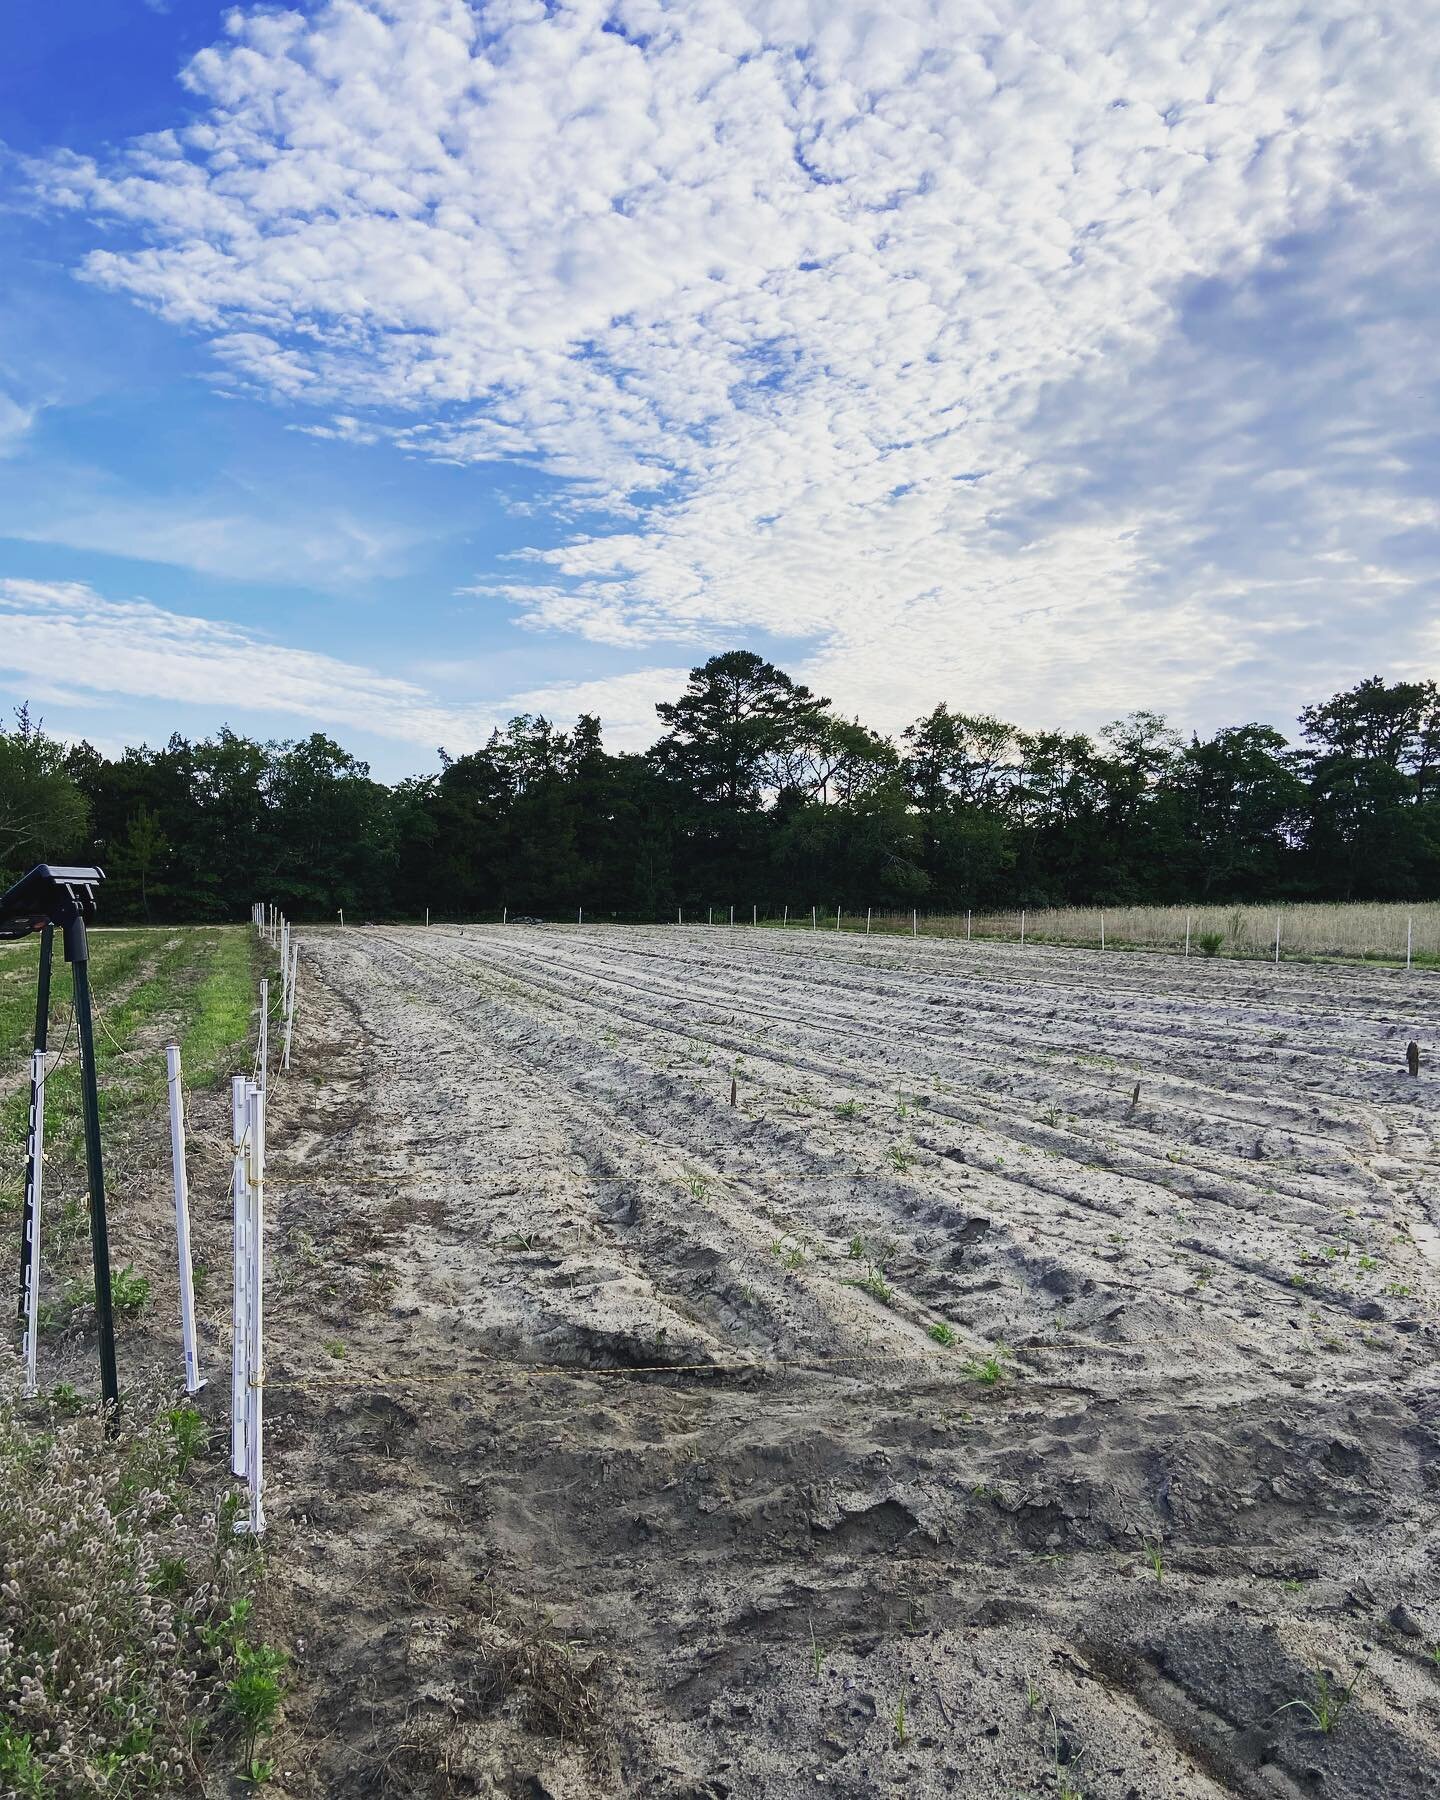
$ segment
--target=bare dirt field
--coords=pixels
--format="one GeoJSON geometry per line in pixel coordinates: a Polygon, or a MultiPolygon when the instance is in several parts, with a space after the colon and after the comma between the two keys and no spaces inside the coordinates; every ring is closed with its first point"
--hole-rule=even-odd
{"type": "Polygon", "coordinates": [[[724,929],[495,928],[313,932],[305,937],[296,1074],[272,1091],[268,1383],[273,1600],[298,1642],[280,1785],[295,1795],[752,1796],[1418,1797],[1440,1792],[1440,1378],[1436,1372],[1440,978],[1420,973],[724,929]],[[1412,1037],[1427,1057],[1418,1081],[1405,1068],[1412,1037]]]}

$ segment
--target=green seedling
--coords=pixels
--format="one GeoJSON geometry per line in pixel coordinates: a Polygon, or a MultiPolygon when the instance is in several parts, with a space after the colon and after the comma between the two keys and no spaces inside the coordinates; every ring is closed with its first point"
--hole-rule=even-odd
{"type": "Polygon", "coordinates": [[[204,1448],[207,1436],[202,1415],[196,1407],[182,1404],[170,1410],[166,1416],[175,1450],[178,1472],[183,1473],[204,1448]]]}
{"type": "Polygon", "coordinates": [[[835,1108],[836,1116],[843,1119],[855,1118],[859,1113],[859,1103],[852,1098],[838,1104],[835,1108]]]}
{"type": "Polygon", "coordinates": [[[972,1359],[965,1371],[973,1380],[988,1386],[998,1385],[1008,1373],[1004,1359],[1010,1354],[1002,1343],[997,1342],[992,1352],[983,1358],[972,1359]]]}
{"type": "Polygon", "coordinates": [[[950,1325],[944,1322],[935,1322],[928,1329],[928,1336],[935,1342],[943,1347],[952,1347],[956,1341],[956,1333],[950,1325]]]}
{"type": "Polygon", "coordinates": [[[1347,1686],[1339,1686],[1322,1666],[1312,1671],[1314,1690],[1312,1698],[1296,1698],[1277,1707],[1273,1716],[1294,1708],[1305,1714],[1316,1728],[1328,1736],[1336,1731],[1367,1665],[1361,1664],[1347,1686]]]}
{"type": "Polygon", "coordinates": [[[866,1254],[866,1245],[864,1240],[860,1235],[855,1235],[849,1240],[848,1253],[851,1260],[865,1260],[866,1254]]]}
{"type": "Polygon", "coordinates": [[[907,1713],[903,1688],[899,1695],[894,1718],[896,1736],[898,1745],[902,1747],[908,1742],[907,1713]]]}
{"type": "Polygon", "coordinates": [[[336,1360],[343,1360],[346,1355],[346,1347],[342,1340],[335,1339],[324,1341],[322,1347],[329,1356],[336,1360]]]}
{"type": "Polygon", "coordinates": [[[872,1268],[863,1279],[853,1284],[881,1303],[888,1306],[892,1304],[894,1298],[893,1291],[885,1281],[880,1270],[872,1268]]]}
{"type": "Polygon", "coordinates": [[[1153,1542],[1147,1538],[1142,1540],[1142,1546],[1145,1556],[1151,1567],[1157,1582],[1162,1581],[1164,1574],[1164,1559],[1162,1542],[1157,1538],[1153,1542]]]}
{"type": "Polygon", "coordinates": [[[892,1167],[899,1173],[904,1174],[913,1166],[917,1159],[915,1153],[900,1145],[896,1145],[891,1147],[888,1153],[888,1159],[892,1167]]]}

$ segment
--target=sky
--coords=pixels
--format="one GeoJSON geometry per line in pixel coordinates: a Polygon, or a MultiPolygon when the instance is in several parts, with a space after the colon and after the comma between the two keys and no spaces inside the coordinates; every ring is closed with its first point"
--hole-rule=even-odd
{"type": "Polygon", "coordinates": [[[1187,731],[1258,719],[1292,731],[1298,708],[1376,672],[1393,679],[1440,675],[1440,34],[1434,0],[1354,7],[1352,0],[684,0],[315,0],[295,8],[182,0],[70,0],[0,12],[0,705],[29,700],[54,732],[105,748],[231,727],[271,738],[327,730],[389,780],[475,747],[513,712],[601,713],[612,748],[640,748],[692,665],[727,647],[753,647],[866,721],[893,732],[937,703],[1078,730],[1145,706],[1187,731]]]}

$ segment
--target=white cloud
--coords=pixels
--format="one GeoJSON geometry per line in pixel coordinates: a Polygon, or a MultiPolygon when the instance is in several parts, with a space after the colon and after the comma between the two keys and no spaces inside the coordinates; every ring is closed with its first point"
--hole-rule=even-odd
{"type": "MultiPolygon", "coordinates": [[[[571,534],[534,579],[487,584],[536,625],[629,646],[758,630],[819,640],[810,675],[892,725],[938,696],[1065,720],[1143,700],[1187,707],[1266,657],[1264,596],[1316,573],[1315,543],[1267,541],[1262,577],[1197,553],[1268,379],[1264,365],[1239,378],[1233,348],[1214,352],[1229,391],[1202,420],[1209,442],[1109,494],[1121,430],[1174,451],[1162,419],[1168,361],[1194,284],[1255,282],[1294,237],[1389,206],[1413,255],[1440,198],[1440,35],[1423,0],[1360,13],[1340,0],[1180,0],[1161,8],[1048,0],[569,0],[331,0],[310,12],[242,11],[186,71],[199,119],[108,162],[57,156],[35,172],[53,201],[107,215],[123,248],[94,251],[87,274],[210,336],[228,375],[325,414],[317,429],[465,461],[526,460],[573,481],[626,525],[609,536],[571,534]],[[1060,392],[1073,410],[1051,436],[1037,425],[1060,392]]],[[[1379,587],[1421,579],[1374,512],[1328,479],[1330,544],[1379,587]]],[[[1308,593],[1310,624],[1341,629],[1357,590],[1351,578],[1308,593]]],[[[1302,497],[1319,479],[1288,438],[1276,460],[1302,497]]]]}
{"type": "Polygon", "coordinates": [[[231,624],[174,612],[142,599],[113,601],[83,584],[0,578],[0,673],[17,678],[35,698],[76,708],[111,704],[123,697],[205,708],[216,726],[229,714],[274,713],[291,726],[303,720],[331,731],[362,731],[431,751],[442,744],[455,755],[479,747],[495,727],[518,712],[542,712],[566,726],[582,711],[599,711],[617,727],[605,733],[610,748],[640,747],[655,738],[654,702],[683,685],[684,671],[659,669],[589,682],[567,683],[465,705],[445,703],[423,687],[333,657],[276,643],[231,624]]]}

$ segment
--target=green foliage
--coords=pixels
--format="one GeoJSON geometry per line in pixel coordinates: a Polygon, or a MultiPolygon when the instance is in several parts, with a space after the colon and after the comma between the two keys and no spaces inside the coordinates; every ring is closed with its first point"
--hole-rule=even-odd
{"type": "Polygon", "coordinates": [[[952,1347],[957,1340],[955,1330],[948,1324],[944,1322],[935,1322],[928,1329],[928,1335],[935,1342],[943,1347],[952,1347]]]}
{"type": "Polygon", "coordinates": [[[1195,939],[1195,943],[1202,955],[1208,958],[1216,956],[1222,947],[1224,940],[1222,933],[1211,931],[1198,933],[1195,939]]]}
{"type": "MultiPolygon", "coordinates": [[[[755,653],[736,649],[695,667],[682,694],[658,708],[658,739],[645,754],[610,754],[593,715],[562,732],[541,716],[519,715],[478,749],[389,787],[326,735],[268,744],[229,732],[106,757],[84,743],[64,752],[22,708],[15,730],[0,731],[0,869],[12,871],[41,855],[89,855],[111,871],[105,918],[232,919],[260,889],[299,919],[417,917],[440,894],[450,916],[513,915],[668,918],[719,897],[805,915],[815,900],[859,917],[867,906],[937,911],[1129,901],[1182,902],[1423,896],[1440,885],[1440,692],[1434,683],[1368,680],[1302,711],[1302,751],[1271,725],[1248,722],[1184,743],[1157,714],[1137,710],[1092,736],[1061,730],[1026,731],[988,714],[937,706],[893,741],[850,719],[755,653]]],[[[1202,933],[1199,955],[1221,950],[1202,933]]]]}

